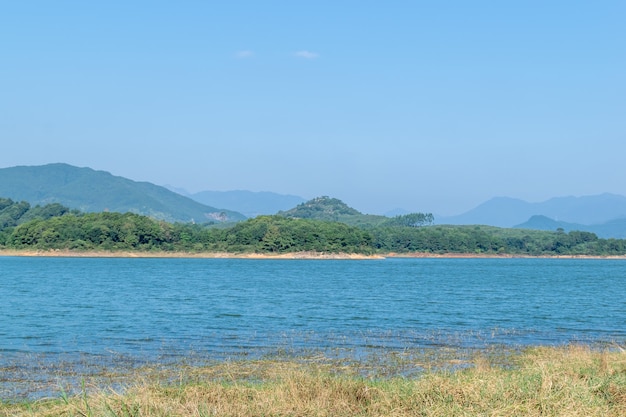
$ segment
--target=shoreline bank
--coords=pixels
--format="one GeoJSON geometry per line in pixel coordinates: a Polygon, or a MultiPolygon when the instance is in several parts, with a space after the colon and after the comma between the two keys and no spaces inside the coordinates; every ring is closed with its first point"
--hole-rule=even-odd
{"type": "Polygon", "coordinates": [[[61,250],[39,251],[13,250],[0,250],[0,257],[65,257],[88,258],[165,258],[232,259],[327,259],[331,260],[338,259],[366,260],[369,259],[386,259],[381,255],[372,255],[341,253],[330,253],[300,252],[276,254],[242,253],[216,252],[202,252],[198,253],[190,252],[155,252],[111,251],[79,251],[61,250]]]}
{"type": "Polygon", "coordinates": [[[427,351],[408,356],[391,353],[366,364],[319,356],[303,358],[230,361],[209,363],[202,365],[145,366],[120,372],[105,370],[103,374],[83,377],[72,372],[66,373],[41,398],[35,395],[41,384],[30,387],[23,379],[17,383],[25,390],[17,397],[6,396],[0,403],[0,415],[22,416],[83,415],[167,415],[193,416],[209,413],[216,416],[311,415],[311,409],[320,415],[399,416],[468,414],[606,416],[623,416],[626,409],[626,383],[620,376],[625,371],[623,351],[595,350],[585,346],[572,345],[563,347],[535,347],[503,357],[501,351],[479,352],[469,356],[443,352],[443,356],[431,356],[427,351]],[[415,373],[406,374],[406,367],[413,364],[418,367],[415,373]]]}
{"type": "Polygon", "coordinates": [[[450,253],[438,254],[421,252],[376,254],[372,255],[344,253],[333,253],[299,252],[275,254],[217,252],[161,252],[107,251],[81,251],[61,250],[37,251],[0,249],[0,257],[62,257],[85,258],[154,258],[225,259],[267,259],[286,260],[290,259],[331,260],[381,260],[389,258],[458,259],[586,259],[609,260],[626,260],[626,255],[612,255],[608,256],[590,255],[537,255],[511,254],[486,254],[464,253],[450,253]]]}

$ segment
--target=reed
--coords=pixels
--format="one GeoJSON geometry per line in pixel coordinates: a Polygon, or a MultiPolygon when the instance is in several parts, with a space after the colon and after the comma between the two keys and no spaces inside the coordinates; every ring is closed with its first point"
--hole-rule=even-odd
{"type": "Polygon", "coordinates": [[[171,370],[147,368],[137,372],[131,385],[118,391],[100,387],[94,390],[86,383],[78,395],[61,395],[57,398],[0,404],[0,416],[198,416],[468,416],[479,415],[502,416],[626,416],[626,352],[619,348],[599,350],[583,346],[556,347],[535,347],[505,357],[485,351],[452,367],[452,361],[432,367],[420,363],[421,373],[400,377],[407,362],[417,360],[415,356],[404,358],[385,358],[386,367],[398,367],[394,375],[393,369],[387,369],[388,377],[379,372],[368,376],[363,373],[364,362],[359,364],[312,358],[305,360],[250,360],[217,363],[206,366],[178,366],[174,375],[171,370]]]}

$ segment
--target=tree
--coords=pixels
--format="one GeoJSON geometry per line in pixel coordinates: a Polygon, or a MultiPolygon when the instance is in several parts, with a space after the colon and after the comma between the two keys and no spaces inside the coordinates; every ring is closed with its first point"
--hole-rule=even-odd
{"type": "Polygon", "coordinates": [[[385,226],[394,226],[415,227],[419,227],[427,225],[432,225],[434,222],[434,216],[430,213],[411,213],[409,214],[396,216],[389,220],[384,223],[385,226]]]}

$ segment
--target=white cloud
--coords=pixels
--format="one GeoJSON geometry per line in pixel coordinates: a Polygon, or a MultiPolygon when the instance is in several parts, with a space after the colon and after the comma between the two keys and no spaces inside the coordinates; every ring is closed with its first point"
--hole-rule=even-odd
{"type": "Polygon", "coordinates": [[[240,50],[242,51],[238,51],[235,55],[238,59],[242,59],[251,58],[253,55],[254,57],[254,52],[250,50],[240,50]]]}
{"type": "Polygon", "coordinates": [[[315,59],[319,57],[319,55],[320,54],[305,50],[301,50],[294,53],[295,56],[300,58],[309,59],[315,59]]]}

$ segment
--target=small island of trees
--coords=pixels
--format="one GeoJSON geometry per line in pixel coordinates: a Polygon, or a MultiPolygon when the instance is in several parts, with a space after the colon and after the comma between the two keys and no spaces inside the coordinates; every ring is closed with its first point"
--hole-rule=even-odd
{"type": "Polygon", "coordinates": [[[227,226],[210,224],[170,223],[131,213],[82,213],[57,204],[31,207],[27,202],[15,202],[9,199],[0,199],[0,249],[29,250],[180,252],[191,253],[214,252],[274,254],[301,252],[363,254],[367,255],[392,253],[405,254],[416,252],[438,254],[454,253],[473,254],[501,254],[539,256],[562,255],[613,256],[626,254],[626,239],[600,239],[593,233],[577,231],[543,231],[476,226],[433,225],[433,214],[415,213],[392,218],[362,215],[341,208],[340,212],[305,205],[301,207],[307,213],[319,212],[342,220],[322,220],[314,218],[299,218],[288,212],[253,218],[227,226]]]}

